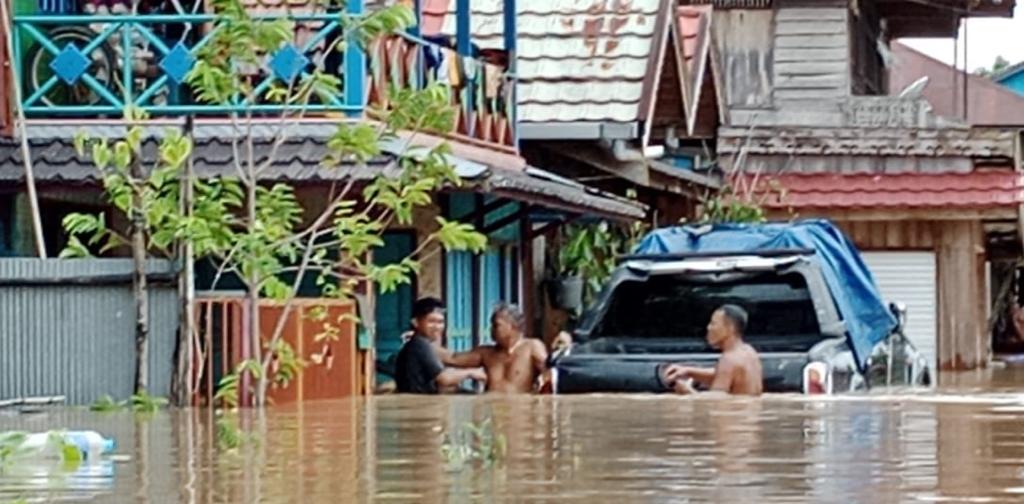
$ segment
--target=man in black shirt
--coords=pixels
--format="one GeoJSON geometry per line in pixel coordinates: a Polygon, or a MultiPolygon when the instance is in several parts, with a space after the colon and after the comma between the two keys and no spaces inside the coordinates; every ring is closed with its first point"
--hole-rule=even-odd
{"type": "Polygon", "coordinates": [[[445,368],[434,346],[440,345],[445,329],[445,313],[443,303],[437,298],[422,298],[413,305],[413,324],[414,334],[403,346],[398,354],[396,362],[396,389],[400,393],[437,394],[442,389],[456,386],[467,379],[486,381],[486,375],[482,369],[463,369],[445,368]]]}

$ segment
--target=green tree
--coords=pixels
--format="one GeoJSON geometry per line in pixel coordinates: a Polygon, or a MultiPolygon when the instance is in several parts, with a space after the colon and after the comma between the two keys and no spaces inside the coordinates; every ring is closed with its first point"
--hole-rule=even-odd
{"type": "Polygon", "coordinates": [[[1010,62],[1000,55],[998,55],[991,66],[987,68],[983,67],[977,68],[974,72],[975,75],[990,78],[998,74],[1010,66],[1010,62]]]}
{"type": "MultiPolygon", "coordinates": [[[[282,302],[285,310],[266,342],[261,339],[259,309],[249,309],[249,341],[259,354],[223,380],[218,397],[227,406],[237,405],[237,384],[245,373],[256,381],[255,405],[264,405],[270,383],[288,384],[307,363],[282,337],[300,282],[308,274],[315,276],[325,298],[350,298],[360,284],[373,283],[386,292],[412,280],[425,256],[443,250],[483,250],[487,239],[469,225],[438,218],[436,228],[408,258],[379,267],[370,259],[373,249],[383,245],[382,233],[393,224],[411,226],[415,209],[431,205],[433,192],[461,183],[448,160],[449,147],[444,143],[430,149],[413,147],[417,131],[449,131],[454,116],[444,89],[396,90],[389,110],[379,111],[379,123],[339,123],[327,143],[329,152],[323,166],[337,171],[324,207],[307,216],[290,184],[269,183],[265,175],[288,138],[288,125],[303,116],[309,103],[340,95],[342,82],[323,68],[326,52],[343,49],[347,43],[363,43],[407,27],[414,18],[407,7],[393,6],[356,19],[339,14],[346,35],[312,63],[314,68],[292,82],[276,84],[263,93],[251,77],[236,69],[259,64],[263,57],[291,41],[296,29],[290,19],[269,20],[253,18],[237,0],[216,0],[212,5],[218,17],[214,35],[202,51],[188,80],[200,101],[231,106],[268,100],[289,105],[279,117],[268,156],[259,156],[251,111],[231,114],[233,126],[234,175],[187,181],[195,189],[192,209],[178,211],[179,154],[191,147],[187,140],[172,133],[163,139],[161,145],[174,145],[169,159],[143,179],[147,188],[158,175],[169,189],[154,194],[152,205],[162,210],[145,221],[152,248],[177,240],[187,240],[198,257],[211,257],[218,267],[215,283],[227,272],[236,274],[246,285],[251,306],[258,307],[263,298],[282,302]],[[367,162],[384,154],[382,145],[398,145],[394,169],[361,185],[355,172],[364,172],[367,162]],[[284,275],[294,275],[294,282],[285,283],[284,275]]],[[[132,128],[127,138],[110,147],[101,141],[86,142],[98,167],[122,151],[140,152],[141,130],[132,128]]],[[[73,234],[89,234],[88,243],[120,242],[110,230],[97,225],[69,228],[73,234]]],[[[337,320],[324,320],[323,338],[335,338],[337,320]]],[[[123,189],[107,185],[110,200],[123,199],[123,189]]],[[[75,216],[94,225],[103,219],[75,216]]],[[[75,253],[85,253],[84,246],[75,246],[75,253]]],[[[145,196],[138,207],[147,208],[145,196]]]]}

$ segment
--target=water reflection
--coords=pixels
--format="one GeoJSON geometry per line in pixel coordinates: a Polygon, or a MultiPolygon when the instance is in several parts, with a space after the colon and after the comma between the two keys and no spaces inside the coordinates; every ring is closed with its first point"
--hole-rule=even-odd
{"type": "Polygon", "coordinates": [[[94,502],[462,502],[502,500],[537,502],[1020,502],[1024,497],[1024,396],[1012,393],[1012,379],[991,392],[950,393],[950,389],[924,395],[890,394],[815,400],[800,396],[771,396],[760,399],[714,399],[659,396],[596,395],[573,397],[413,397],[383,396],[359,400],[276,407],[262,414],[250,411],[241,419],[247,430],[257,433],[262,441],[230,454],[217,450],[213,419],[206,410],[174,410],[139,424],[131,414],[98,414],[68,408],[24,414],[0,413],[0,430],[18,429],[36,431],[65,427],[97,430],[117,438],[119,454],[131,457],[126,462],[107,458],[64,473],[38,462],[13,464],[0,478],[0,502],[16,498],[94,502]],[[461,470],[451,470],[440,455],[444,435],[489,417],[508,440],[508,458],[492,468],[473,463],[461,470]]]}

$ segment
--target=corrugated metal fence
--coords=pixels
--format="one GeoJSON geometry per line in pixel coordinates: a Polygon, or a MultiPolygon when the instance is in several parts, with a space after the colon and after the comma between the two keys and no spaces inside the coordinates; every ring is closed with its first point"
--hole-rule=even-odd
{"type": "MultiPolygon", "coordinates": [[[[131,259],[0,259],[0,399],[33,396],[64,395],[71,404],[87,404],[104,394],[126,399],[133,391],[135,362],[134,327],[134,302],[131,290],[131,259]]],[[[153,260],[147,265],[150,283],[150,302],[149,390],[152,395],[169,396],[179,310],[173,264],[168,261],[153,260]]]]}

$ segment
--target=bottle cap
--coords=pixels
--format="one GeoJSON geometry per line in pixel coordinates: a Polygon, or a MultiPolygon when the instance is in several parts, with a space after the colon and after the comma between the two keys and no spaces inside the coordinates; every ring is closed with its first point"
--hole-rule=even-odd
{"type": "Polygon", "coordinates": [[[102,453],[112,453],[116,448],[116,442],[114,438],[104,439],[103,449],[102,453]]]}

